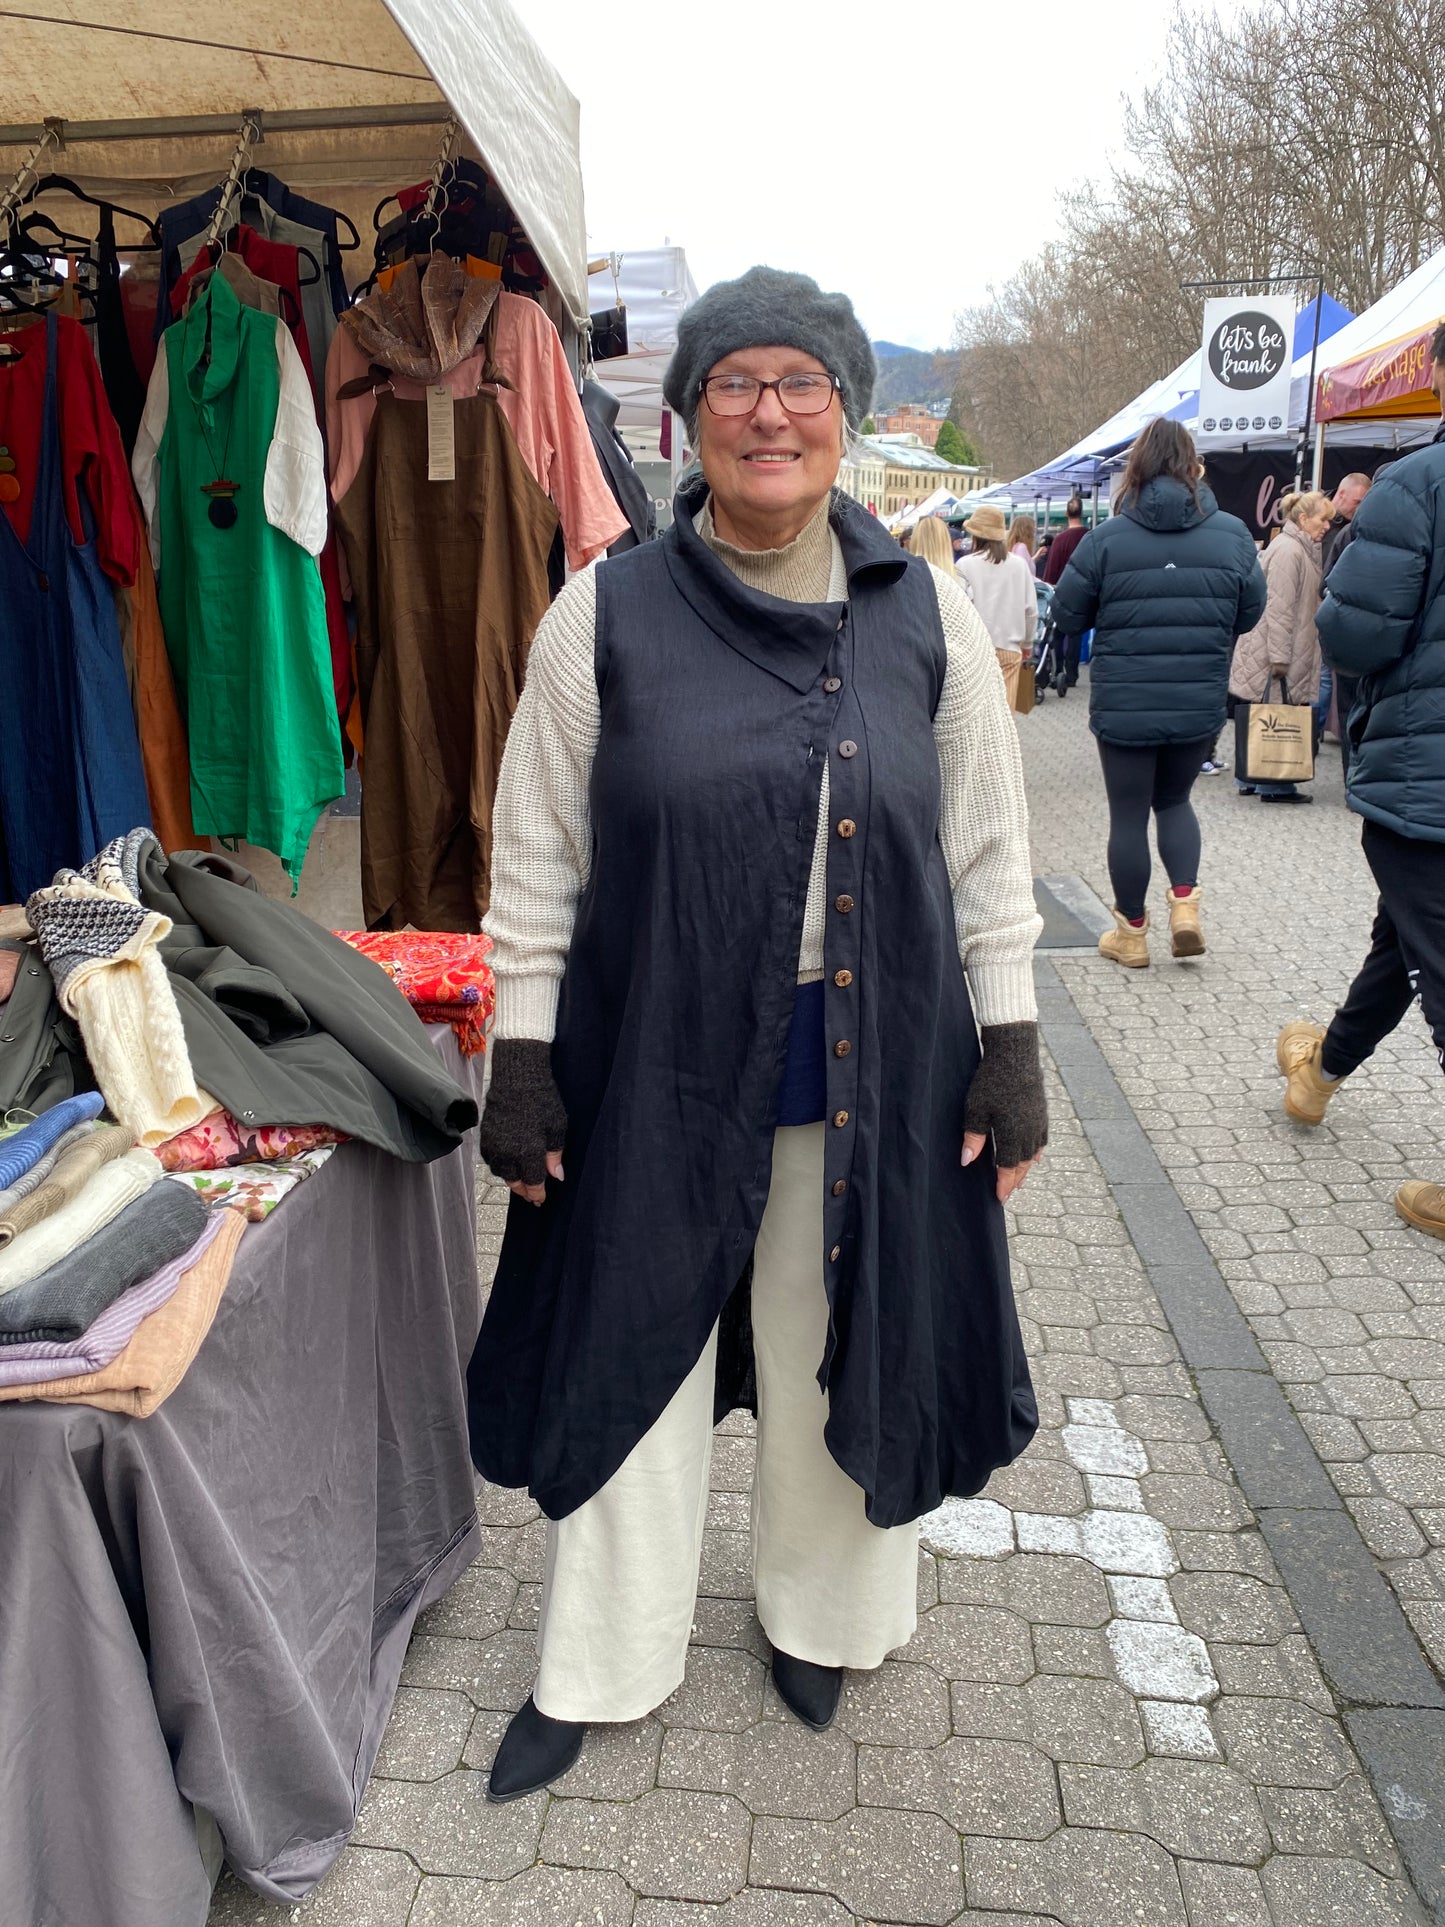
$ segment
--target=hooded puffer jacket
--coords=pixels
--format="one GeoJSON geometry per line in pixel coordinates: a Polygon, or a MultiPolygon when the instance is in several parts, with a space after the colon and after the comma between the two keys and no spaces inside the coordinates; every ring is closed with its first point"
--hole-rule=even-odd
{"type": "Polygon", "coordinates": [[[1241,520],[1219,510],[1211,492],[1201,485],[1196,498],[1182,482],[1159,476],[1128,500],[1121,512],[1090,533],[1075,551],[1059,583],[1052,611],[1057,630],[1068,635],[1095,629],[1090,682],[1090,724],[1100,739],[1129,747],[1212,739],[1224,725],[1231,645],[1237,636],[1254,627],[1265,609],[1266,591],[1253,541],[1241,520]]]}
{"type": "Polygon", "coordinates": [[[1363,680],[1347,725],[1352,743],[1346,794],[1353,810],[1407,837],[1445,843],[1445,431],[1433,445],[1393,462],[1355,513],[1353,538],[1332,565],[1318,619],[1319,635],[1331,663],[1363,680]]]}

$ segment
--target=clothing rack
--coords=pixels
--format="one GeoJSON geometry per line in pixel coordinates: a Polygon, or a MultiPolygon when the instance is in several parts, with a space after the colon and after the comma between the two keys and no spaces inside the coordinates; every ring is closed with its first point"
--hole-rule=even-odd
{"type": "MultiPolygon", "coordinates": [[[[395,102],[382,105],[267,111],[264,124],[273,134],[342,131],[384,127],[431,126],[445,122],[452,112],[444,99],[433,102],[395,102]]],[[[197,115],[87,121],[48,120],[45,124],[59,150],[72,143],[207,138],[235,131],[234,116],[197,115]]],[[[0,145],[19,145],[35,137],[35,122],[0,125],[0,145]]]]}
{"type": "Polygon", "coordinates": [[[223,184],[218,202],[205,236],[205,244],[208,248],[214,245],[226,228],[231,207],[250,164],[254,146],[263,138],[261,110],[244,109],[237,144],[228,173],[223,184]]]}
{"type": "Polygon", "coordinates": [[[50,147],[60,147],[62,143],[57,124],[48,121],[44,126],[39,139],[21,165],[9,187],[0,196],[0,228],[13,232],[18,209],[27,194],[39,183],[40,177],[36,164],[50,147]]]}

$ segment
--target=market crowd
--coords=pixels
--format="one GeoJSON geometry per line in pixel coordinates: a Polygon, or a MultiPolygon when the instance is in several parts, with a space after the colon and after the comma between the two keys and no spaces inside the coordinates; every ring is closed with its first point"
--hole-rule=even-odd
{"type": "MultiPolygon", "coordinates": [[[[1100,940],[1101,955],[1124,968],[1149,968],[1150,818],[1164,875],[1171,956],[1203,955],[1200,825],[1190,798],[1196,779],[1234,769],[1237,792],[1274,807],[1309,804],[1308,781],[1328,727],[1337,733],[1349,806],[1363,818],[1362,844],[1380,896],[1365,960],[1330,1023],[1289,1022],[1276,1041],[1288,1115],[1317,1126],[1344,1079],[1357,1070],[1418,1000],[1445,1069],[1445,494],[1445,426],[1428,446],[1323,491],[1290,492],[1263,543],[1217,505],[1188,431],[1160,417],[1136,439],[1115,489],[1110,519],[1087,530],[1080,498],[1068,501],[1065,528],[1038,541],[1034,518],[982,505],[952,535],[936,516],[912,529],[908,545],[947,564],[956,540],[967,549],[953,565],[993,639],[1014,708],[1024,660],[1057,670],[1060,694],[1077,682],[1082,645],[1090,650],[1089,706],[1109,812],[1108,862],[1115,924],[1100,940]],[[1051,591],[1045,613],[1036,608],[1040,584],[1051,591]]],[[[1395,1208],[1409,1225],[1445,1238],[1445,1186],[1415,1177],[1398,1188],[1395,1208]]],[[[1445,323],[1431,340],[1431,387],[1445,413],[1445,323]]]]}

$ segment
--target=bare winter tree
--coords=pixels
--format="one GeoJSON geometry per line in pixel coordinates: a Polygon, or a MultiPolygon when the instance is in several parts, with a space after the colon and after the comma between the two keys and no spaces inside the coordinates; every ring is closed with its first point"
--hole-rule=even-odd
{"type": "Polygon", "coordinates": [[[1445,0],[1340,0],[1324,24],[1308,0],[1263,0],[1228,22],[1178,3],[1160,80],[1127,105],[1125,157],[1107,180],[1063,199],[1064,237],[1032,259],[984,304],[959,316],[955,336],[961,366],[954,411],[1002,475],[1019,474],[1052,458],[1185,357],[1198,342],[1199,297],[1180,293],[1182,281],[1321,272],[1329,292],[1359,312],[1445,242],[1445,0]]]}

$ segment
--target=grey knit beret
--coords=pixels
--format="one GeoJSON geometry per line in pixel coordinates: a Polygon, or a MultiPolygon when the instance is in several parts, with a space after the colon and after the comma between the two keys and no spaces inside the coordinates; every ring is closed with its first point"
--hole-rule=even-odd
{"type": "Polygon", "coordinates": [[[775,345],[791,347],[816,357],[841,383],[845,419],[856,431],[871,405],[876,369],[871,345],[846,294],[825,292],[808,276],[757,265],[735,280],[714,284],[685,311],[679,323],[677,345],[664,378],[664,395],[670,406],[686,420],[690,430],[695,426],[701,381],[722,357],[741,349],[775,345]]]}

